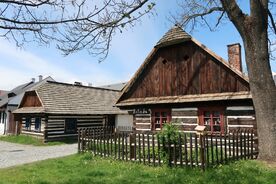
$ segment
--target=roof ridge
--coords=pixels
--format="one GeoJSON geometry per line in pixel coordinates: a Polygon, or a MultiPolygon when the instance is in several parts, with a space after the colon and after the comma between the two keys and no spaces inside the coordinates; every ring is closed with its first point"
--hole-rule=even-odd
{"type": "Polygon", "coordinates": [[[50,83],[60,85],[70,86],[74,87],[85,88],[95,89],[98,90],[96,89],[101,90],[112,91],[116,92],[120,92],[120,90],[109,89],[98,87],[91,86],[77,85],[63,82],[51,81],[47,81],[47,83],[50,83]]]}

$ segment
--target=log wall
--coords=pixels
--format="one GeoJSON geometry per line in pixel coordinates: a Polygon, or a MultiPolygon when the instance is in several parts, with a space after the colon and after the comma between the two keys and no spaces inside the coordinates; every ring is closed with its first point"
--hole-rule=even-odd
{"type": "MultiPolygon", "coordinates": [[[[256,131],[253,133],[256,133],[257,127],[257,125],[255,117],[255,113],[252,106],[248,109],[244,108],[231,108],[227,109],[224,113],[224,130],[228,132],[229,131],[250,128],[252,128],[256,131]]],[[[171,111],[171,120],[180,130],[185,131],[191,131],[193,132],[195,128],[199,123],[198,110],[197,108],[173,108],[171,111]]],[[[135,114],[134,117],[134,130],[143,131],[151,131],[152,129],[152,121],[151,114],[135,114]]]]}
{"type": "Polygon", "coordinates": [[[76,119],[77,123],[77,127],[76,128],[87,128],[102,126],[106,124],[115,124],[115,122],[108,122],[108,118],[106,115],[102,115],[94,116],[93,115],[89,116],[62,116],[64,115],[56,116],[52,116],[54,115],[46,117],[45,115],[41,120],[41,131],[38,132],[34,131],[35,121],[33,117],[30,128],[31,127],[29,130],[25,129],[26,118],[22,118],[22,133],[25,134],[30,134],[43,136],[45,142],[69,139],[76,139],[77,137],[77,129],[76,130],[76,132],[72,133],[66,133],[65,128],[65,120],[68,119],[76,119]]]}

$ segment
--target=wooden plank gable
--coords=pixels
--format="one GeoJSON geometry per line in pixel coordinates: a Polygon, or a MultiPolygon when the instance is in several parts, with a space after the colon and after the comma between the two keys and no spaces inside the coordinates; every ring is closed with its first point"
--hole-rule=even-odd
{"type": "Polygon", "coordinates": [[[29,92],[25,92],[24,96],[19,107],[41,107],[42,105],[42,104],[35,91],[27,91],[29,92]]]}
{"type": "Polygon", "coordinates": [[[218,60],[202,48],[192,41],[187,41],[182,43],[166,47],[160,48],[154,54],[146,66],[136,79],[131,87],[121,96],[120,101],[133,98],[159,97],[170,96],[194,95],[230,92],[236,92],[249,91],[249,83],[244,79],[220,61],[218,60]]]}

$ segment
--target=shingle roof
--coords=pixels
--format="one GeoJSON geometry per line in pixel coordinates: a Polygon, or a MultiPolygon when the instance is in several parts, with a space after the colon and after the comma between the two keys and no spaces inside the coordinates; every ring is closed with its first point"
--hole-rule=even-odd
{"type": "Polygon", "coordinates": [[[43,109],[40,107],[36,108],[32,107],[26,107],[20,108],[13,113],[34,113],[43,112],[51,114],[70,114],[74,115],[81,114],[89,115],[96,114],[124,114],[127,112],[119,110],[120,109],[114,106],[115,102],[118,97],[120,93],[119,91],[110,90],[99,88],[83,86],[78,86],[70,84],[61,83],[53,82],[48,82],[36,88],[35,91],[41,101],[43,105],[43,109]]]}
{"type": "Polygon", "coordinates": [[[242,92],[230,92],[220,93],[193,95],[172,96],[151,97],[141,98],[136,98],[124,100],[118,104],[116,105],[119,107],[136,105],[155,104],[162,104],[179,103],[200,102],[213,101],[230,100],[251,99],[252,99],[252,94],[248,91],[244,91],[242,92]]]}
{"type": "Polygon", "coordinates": [[[187,33],[180,27],[177,25],[176,25],[168,31],[157,43],[155,47],[157,47],[158,48],[167,46],[172,45],[186,41],[190,40],[192,37],[187,33]]]}

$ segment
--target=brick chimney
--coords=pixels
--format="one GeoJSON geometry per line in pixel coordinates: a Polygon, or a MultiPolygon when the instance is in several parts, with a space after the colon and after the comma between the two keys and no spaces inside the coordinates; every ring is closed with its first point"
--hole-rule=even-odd
{"type": "Polygon", "coordinates": [[[228,61],[231,66],[242,72],[242,68],[241,51],[241,45],[238,43],[233,44],[227,45],[228,49],[228,61]]]}

